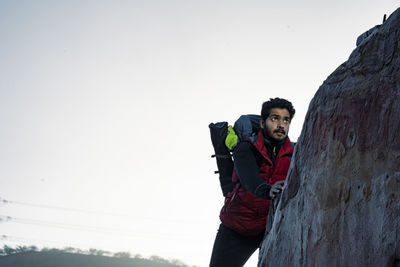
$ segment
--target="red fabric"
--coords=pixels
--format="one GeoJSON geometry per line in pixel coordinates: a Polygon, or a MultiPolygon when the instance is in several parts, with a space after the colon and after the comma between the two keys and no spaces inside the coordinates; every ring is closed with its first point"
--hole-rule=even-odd
{"type": "MultiPolygon", "coordinates": [[[[241,234],[250,236],[259,234],[265,232],[266,221],[270,204],[270,201],[255,196],[249,192],[243,187],[238,184],[233,191],[228,194],[225,199],[225,203],[220,214],[221,223],[241,234]]],[[[289,155],[293,153],[293,147],[288,137],[279,151],[275,161],[275,165],[273,166],[272,162],[268,156],[266,148],[264,144],[264,138],[262,132],[260,131],[255,142],[253,144],[263,157],[259,172],[261,178],[267,183],[271,185],[275,183],[276,181],[285,180],[290,164],[290,159],[289,155]]],[[[232,179],[238,179],[236,172],[234,172],[232,179]]]]}

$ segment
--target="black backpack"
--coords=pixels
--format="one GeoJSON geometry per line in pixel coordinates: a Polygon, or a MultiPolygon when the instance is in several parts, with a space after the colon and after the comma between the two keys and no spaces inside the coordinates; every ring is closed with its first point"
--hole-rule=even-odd
{"type": "MultiPolygon", "coordinates": [[[[222,190],[223,196],[225,196],[232,191],[235,185],[232,181],[232,177],[234,165],[232,157],[232,153],[234,146],[229,148],[226,144],[226,140],[228,135],[228,130],[229,126],[228,122],[224,121],[225,122],[209,123],[211,138],[215,153],[215,154],[211,156],[216,158],[218,171],[214,172],[219,175],[220,185],[222,190]]],[[[234,133],[237,137],[238,142],[246,138],[257,134],[260,128],[260,116],[258,115],[248,114],[250,115],[243,115],[237,120],[235,122],[233,127],[234,133]]],[[[233,135],[231,131],[229,135],[233,135]]]]}

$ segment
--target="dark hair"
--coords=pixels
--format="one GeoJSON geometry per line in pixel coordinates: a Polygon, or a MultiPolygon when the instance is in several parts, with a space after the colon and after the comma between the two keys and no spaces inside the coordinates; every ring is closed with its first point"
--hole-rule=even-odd
{"type": "Polygon", "coordinates": [[[270,98],[270,100],[263,103],[262,105],[261,116],[263,120],[267,119],[270,113],[270,110],[273,108],[279,108],[286,109],[288,110],[290,115],[290,119],[294,118],[295,110],[291,102],[285,99],[279,98],[270,98]]]}

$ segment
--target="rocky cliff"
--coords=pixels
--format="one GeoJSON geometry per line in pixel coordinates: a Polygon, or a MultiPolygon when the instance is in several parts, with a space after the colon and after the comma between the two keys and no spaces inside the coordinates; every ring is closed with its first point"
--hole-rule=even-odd
{"type": "Polygon", "coordinates": [[[400,9],[398,9],[380,26],[370,31],[358,40],[358,45],[347,61],[337,68],[327,79],[319,89],[310,104],[289,173],[286,187],[276,208],[269,233],[264,240],[260,251],[259,266],[400,266],[400,9]]]}

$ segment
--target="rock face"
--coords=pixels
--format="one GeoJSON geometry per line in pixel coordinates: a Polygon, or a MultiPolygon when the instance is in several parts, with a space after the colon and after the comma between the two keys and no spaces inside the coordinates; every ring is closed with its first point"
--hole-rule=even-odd
{"type": "Polygon", "coordinates": [[[348,61],[337,68],[327,79],[319,89],[310,104],[288,176],[287,184],[276,210],[269,233],[264,240],[260,251],[259,266],[400,266],[400,9],[398,9],[379,27],[365,38],[352,53],[348,61]]]}

